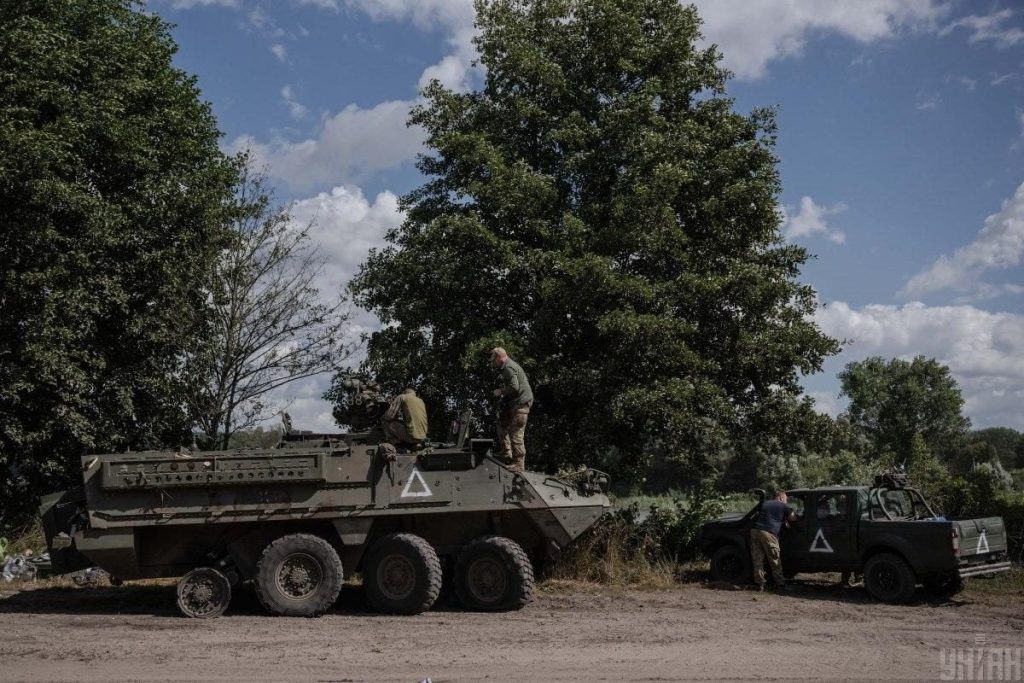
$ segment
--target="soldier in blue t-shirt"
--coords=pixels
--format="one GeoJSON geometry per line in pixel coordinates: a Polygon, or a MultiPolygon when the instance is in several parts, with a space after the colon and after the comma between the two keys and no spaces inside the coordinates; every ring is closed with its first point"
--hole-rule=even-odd
{"type": "Polygon", "coordinates": [[[795,511],[787,505],[788,497],[784,491],[778,491],[774,499],[764,501],[752,525],[750,539],[755,581],[762,592],[765,588],[766,577],[763,563],[768,560],[775,585],[781,589],[787,589],[781,565],[780,548],[778,539],[783,523],[797,520],[795,511]]]}

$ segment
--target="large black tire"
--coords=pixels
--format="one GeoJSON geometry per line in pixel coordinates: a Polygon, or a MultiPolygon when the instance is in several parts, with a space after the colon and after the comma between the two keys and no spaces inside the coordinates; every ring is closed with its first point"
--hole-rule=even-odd
{"type": "Polygon", "coordinates": [[[395,533],[383,537],[376,541],[370,549],[364,563],[363,582],[368,599],[376,609],[383,612],[401,614],[418,614],[431,608],[440,594],[443,576],[440,561],[435,550],[425,539],[411,533],[395,533]]]}
{"type": "Polygon", "coordinates": [[[535,579],[532,565],[528,556],[521,546],[511,538],[496,536],[486,536],[475,540],[465,547],[460,554],[455,569],[455,591],[460,604],[467,609],[482,611],[507,611],[521,609],[532,601],[535,579]]]}
{"type": "Polygon", "coordinates": [[[937,596],[948,598],[957,594],[964,590],[966,582],[955,571],[944,575],[927,577],[923,582],[925,589],[929,592],[937,596]]]}
{"type": "Polygon", "coordinates": [[[179,580],[176,591],[178,608],[186,617],[202,619],[218,617],[224,613],[230,602],[232,594],[229,578],[213,567],[200,567],[190,571],[179,580]]]}
{"type": "Polygon", "coordinates": [[[343,579],[342,564],[335,549],[324,539],[311,534],[297,533],[284,536],[274,541],[265,548],[257,565],[255,588],[260,603],[273,615],[311,617],[321,615],[335,603],[341,590],[343,579]]]}
{"type": "Polygon", "coordinates": [[[748,552],[734,544],[728,544],[717,549],[712,555],[710,562],[710,576],[713,581],[722,581],[737,585],[743,585],[752,583],[753,579],[752,561],[748,552]]]}
{"type": "Polygon", "coordinates": [[[912,569],[900,556],[892,553],[881,553],[871,557],[864,566],[864,585],[868,592],[878,600],[891,603],[900,603],[908,601],[913,597],[916,585],[916,579],[912,569]]]}

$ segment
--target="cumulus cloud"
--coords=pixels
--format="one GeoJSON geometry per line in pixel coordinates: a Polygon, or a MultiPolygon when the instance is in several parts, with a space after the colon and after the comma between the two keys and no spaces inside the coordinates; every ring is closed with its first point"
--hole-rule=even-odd
{"type": "Polygon", "coordinates": [[[793,207],[783,208],[783,230],[787,239],[794,240],[798,238],[816,235],[821,235],[838,244],[843,244],[845,240],[845,235],[842,231],[829,226],[826,219],[830,216],[844,212],[848,207],[842,202],[829,206],[817,205],[810,196],[803,196],[800,202],[799,210],[793,215],[793,207]]]}
{"type": "Polygon", "coordinates": [[[286,46],[280,43],[274,43],[269,48],[270,50],[279,61],[283,62],[287,62],[287,51],[286,46]]]}
{"type": "Polygon", "coordinates": [[[403,216],[399,209],[397,195],[387,191],[380,193],[371,203],[357,187],[337,186],[331,190],[296,202],[291,207],[293,221],[299,225],[312,224],[311,237],[319,246],[327,261],[323,280],[318,284],[322,292],[336,292],[344,290],[371,248],[383,246],[386,231],[401,225],[403,216]]]}
{"type": "Polygon", "coordinates": [[[931,307],[918,302],[902,306],[868,305],[858,309],[843,302],[836,302],[818,310],[813,318],[826,334],[850,341],[841,355],[829,364],[838,365],[876,355],[909,358],[919,354],[935,358],[949,366],[965,396],[965,412],[978,427],[1000,425],[1024,429],[1024,412],[1020,408],[1024,393],[1024,315],[988,312],[969,305],[931,307]]]}
{"type": "Polygon", "coordinates": [[[997,48],[1004,49],[1014,46],[1024,41],[1024,31],[1018,26],[1008,25],[1014,17],[1013,11],[1009,9],[1002,9],[986,15],[972,15],[960,18],[947,25],[940,31],[940,35],[945,36],[960,28],[968,29],[969,35],[969,43],[992,42],[997,48]]]}
{"type": "MultiPolygon", "coordinates": [[[[390,192],[381,192],[370,202],[358,187],[338,186],[331,190],[293,203],[291,207],[292,221],[296,227],[312,225],[311,238],[318,246],[326,261],[322,275],[315,283],[325,301],[335,301],[346,288],[371,248],[383,246],[385,232],[400,225],[403,219],[396,196],[390,192]]],[[[269,398],[278,406],[286,406],[297,428],[319,431],[333,431],[337,429],[331,414],[331,406],[321,398],[330,385],[331,376],[326,374],[288,385],[269,398]]],[[[354,310],[352,334],[356,336],[377,329],[380,322],[370,313],[354,310]]],[[[361,360],[358,356],[350,360],[355,365],[361,360]]]]}
{"type": "Polygon", "coordinates": [[[381,103],[369,109],[351,105],[321,122],[314,136],[297,142],[280,139],[264,143],[246,135],[237,138],[228,145],[229,151],[250,149],[257,163],[268,167],[271,175],[287,184],[294,190],[300,192],[360,181],[377,172],[397,167],[411,160],[421,148],[424,136],[420,127],[406,127],[411,101],[394,100],[381,103]]]}
{"type": "Polygon", "coordinates": [[[977,237],[972,243],[956,250],[951,256],[945,255],[938,258],[931,266],[910,278],[899,294],[904,299],[922,297],[931,293],[948,289],[961,293],[965,300],[985,298],[1004,293],[1015,293],[1020,288],[1014,284],[997,285],[980,281],[981,276],[988,271],[1005,269],[1020,266],[1024,253],[1024,182],[1011,198],[1004,202],[1000,211],[988,217],[977,237]]]}
{"type": "Polygon", "coordinates": [[[718,44],[724,53],[725,62],[742,80],[762,77],[770,61],[799,54],[809,38],[820,33],[833,32],[864,43],[893,37],[906,30],[931,29],[947,12],[945,4],[934,0],[860,0],[854,3],[847,0],[790,0],[786,2],[751,2],[747,0],[697,0],[697,5],[705,22],[704,32],[708,40],[718,44]]]}

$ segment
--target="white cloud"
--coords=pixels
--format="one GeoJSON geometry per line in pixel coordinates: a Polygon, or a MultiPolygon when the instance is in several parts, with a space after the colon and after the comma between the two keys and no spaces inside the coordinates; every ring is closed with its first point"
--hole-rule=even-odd
{"type": "Polygon", "coordinates": [[[820,33],[833,32],[864,43],[893,37],[905,30],[929,29],[947,13],[946,5],[936,0],[805,0],[790,0],[786,2],[752,2],[748,0],[697,0],[697,5],[705,22],[704,32],[708,40],[718,44],[724,53],[725,63],[741,79],[755,79],[764,75],[767,65],[773,60],[798,55],[809,38],[820,33]]]}
{"type": "Polygon", "coordinates": [[[783,228],[786,238],[792,240],[803,237],[807,237],[819,234],[840,245],[845,242],[845,234],[840,230],[833,228],[827,224],[826,217],[844,212],[848,207],[842,202],[830,206],[817,205],[810,196],[803,196],[800,202],[799,210],[796,214],[792,214],[793,208],[783,209],[783,228]]]}
{"type": "Polygon", "coordinates": [[[279,61],[283,62],[287,62],[287,52],[286,48],[283,44],[279,43],[274,43],[269,48],[270,50],[279,61]]]}
{"type": "Polygon", "coordinates": [[[323,280],[319,285],[322,292],[338,292],[345,288],[371,248],[383,246],[386,231],[399,226],[403,219],[396,195],[390,192],[381,192],[371,204],[357,187],[338,186],[327,192],[295,202],[291,208],[294,223],[302,225],[313,222],[311,237],[319,246],[327,260],[323,280]]]}
{"type": "Polygon", "coordinates": [[[1006,269],[1020,265],[1024,256],[1024,182],[1011,198],[1004,202],[1001,211],[988,217],[977,237],[972,243],[956,250],[952,256],[942,255],[928,268],[910,278],[899,294],[903,299],[910,299],[947,289],[967,295],[967,299],[987,298],[1003,292],[1014,293],[1016,285],[993,285],[979,280],[986,271],[1006,269]]]}
{"type": "Polygon", "coordinates": [[[308,114],[308,108],[296,99],[293,88],[289,85],[285,85],[281,91],[281,96],[284,103],[288,108],[290,117],[294,120],[301,120],[306,118],[308,114]]]}
{"type": "Polygon", "coordinates": [[[228,145],[230,151],[251,148],[257,163],[267,165],[271,175],[287,183],[295,191],[307,191],[337,184],[358,181],[380,171],[397,167],[413,158],[422,146],[424,134],[420,127],[406,127],[411,102],[395,100],[383,102],[367,110],[351,105],[321,122],[315,136],[298,142],[280,139],[265,143],[248,136],[238,137],[228,145]]]}
{"type": "MultiPolygon", "coordinates": [[[[291,207],[293,222],[297,227],[312,223],[311,237],[318,246],[326,260],[323,274],[315,283],[325,301],[335,301],[338,294],[345,290],[371,248],[384,246],[384,234],[402,223],[403,215],[399,210],[397,197],[392,192],[381,192],[371,203],[357,187],[338,186],[329,191],[295,202],[291,207]]],[[[295,383],[275,392],[271,399],[277,405],[286,406],[296,428],[318,431],[334,431],[338,429],[331,414],[331,405],[321,398],[330,385],[331,375],[325,374],[295,383]]],[[[379,321],[372,314],[356,309],[353,321],[353,333],[369,332],[379,328],[379,321]]],[[[264,426],[270,429],[276,421],[275,417],[264,426]]],[[[358,365],[359,357],[350,360],[358,365]]]]}
{"type": "Polygon", "coordinates": [[[941,101],[941,96],[936,92],[918,91],[916,98],[916,109],[923,111],[936,109],[941,101]]]}
{"type": "Polygon", "coordinates": [[[1011,9],[1003,9],[987,15],[972,15],[961,18],[949,24],[940,31],[941,36],[947,35],[959,28],[965,28],[970,31],[969,42],[973,44],[981,42],[992,42],[997,48],[1006,49],[1024,41],[1024,30],[1017,26],[1005,26],[1015,16],[1011,9]]]}
{"type": "Polygon", "coordinates": [[[1024,428],[1024,412],[1020,407],[1024,398],[1024,315],[988,312],[969,305],[932,307],[916,302],[903,306],[869,305],[857,310],[841,301],[818,310],[813,318],[826,334],[851,341],[840,357],[829,364],[838,364],[874,356],[910,358],[919,354],[935,358],[948,366],[961,387],[965,400],[965,413],[979,426],[1003,425],[1019,429],[1024,428]]]}

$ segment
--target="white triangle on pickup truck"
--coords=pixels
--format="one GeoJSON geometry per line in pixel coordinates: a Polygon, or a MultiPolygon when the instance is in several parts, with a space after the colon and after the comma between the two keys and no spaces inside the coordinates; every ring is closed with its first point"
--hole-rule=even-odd
{"type": "Polygon", "coordinates": [[[829,553],[833,553],[834,551],[832,547],[824,536],[823,530],[819,528],[810,547],[809,552],[829,553]]]}
{"type": "Polygon", "coordinates": [[[989,545],[987,539],[987,530],[982,530],[979,536],[976,550],[976,554],[981,554],[990,552],[989,545]]]}

